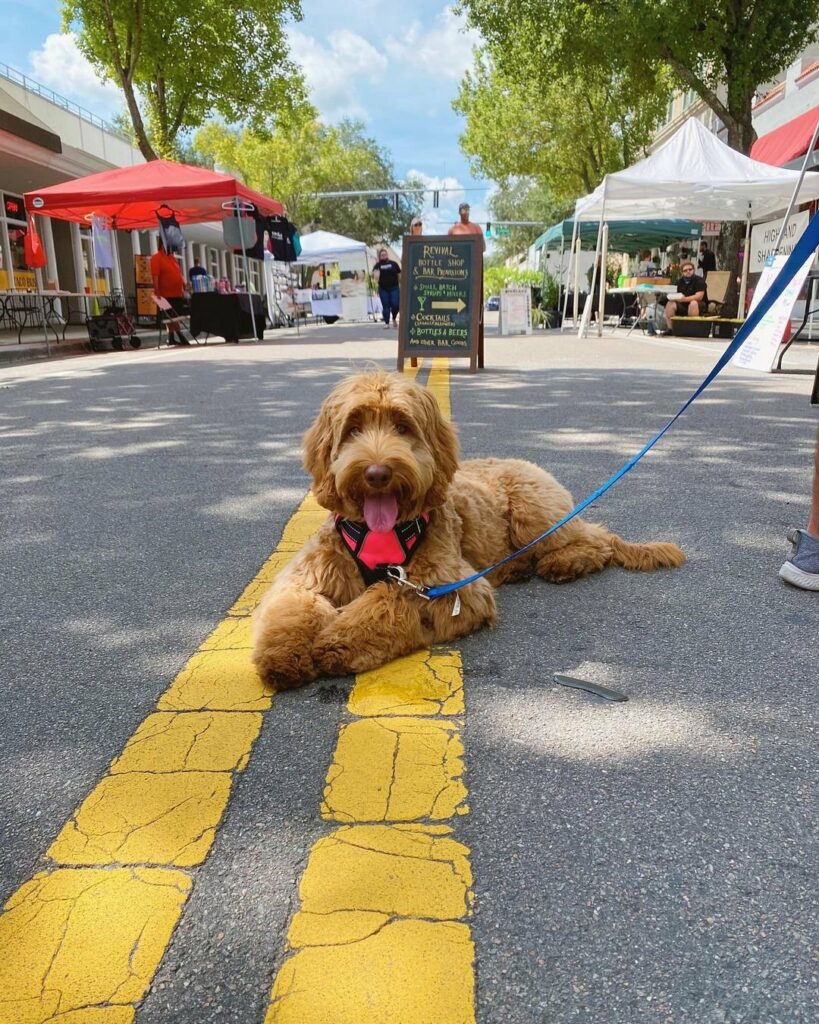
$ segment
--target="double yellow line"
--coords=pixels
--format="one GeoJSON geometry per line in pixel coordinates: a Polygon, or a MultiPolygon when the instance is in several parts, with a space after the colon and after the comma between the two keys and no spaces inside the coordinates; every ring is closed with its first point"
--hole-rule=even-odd
{"type": "MultiPolygon", "coordinates": [[[[219,625],[195,653],[46,852],[47,865],[10,898],[0,919],[0,1024],[131,1024],[162,958],[224,814],[236,774],[245,768],[271,702],[250,664],[250,614],[279,571],[327,516],[309,494],[287,525],[280,544],[219,625]]],[[[460,731],[463,712],[463,681],[457,652],[423,652],[357,678],[330,770],[320,814],[340,826],[313,847],[300,888],[301,908],[292,921],[287,940],[292,953],[277,975],[265,1021],[289,1024],[400,1021],[468,1024],[473,1018],[473,948],[467,924],[471,896],[468,851],[453,836],[450,820],[466,811],[460,731]]],[[[446,361],[435,360],[428,384],[449,416],[449,385],[446,361]]]]}

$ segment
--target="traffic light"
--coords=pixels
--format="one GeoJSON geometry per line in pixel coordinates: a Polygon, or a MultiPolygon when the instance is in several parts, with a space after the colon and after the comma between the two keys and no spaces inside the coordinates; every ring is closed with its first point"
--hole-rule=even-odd
{"type": "Polygon", "coordinates": [[[400,195],[397,191],[393,196],[393,200],[394,208],[395,212],[398,213],[400,209],[400,195]]]}
{"type": "Polygon", "coordinates": [[[433,208],[439,208],[439,191],[433,191],[433,208]]]}
{"type": "Polygon", "coordinates": [[[491,222],[487,222],[486,225],[486,232],[485,230],[486,237],[491,237],[491,222]]]}

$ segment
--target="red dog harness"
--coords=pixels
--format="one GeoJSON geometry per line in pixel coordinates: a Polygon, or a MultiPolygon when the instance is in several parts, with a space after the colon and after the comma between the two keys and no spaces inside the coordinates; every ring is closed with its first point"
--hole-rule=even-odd
{"type": "Polygon", "coordinates": [[[356,563],[366,586],[388,579],[387,567],[393,565],[406,566],[426,535],[430,516],[423,512],[418,518],[396,525],[392,530],[383,533],[371,530],[365,523],[334,516],[335,526],[345,546],[350,552],[356,563]]]}

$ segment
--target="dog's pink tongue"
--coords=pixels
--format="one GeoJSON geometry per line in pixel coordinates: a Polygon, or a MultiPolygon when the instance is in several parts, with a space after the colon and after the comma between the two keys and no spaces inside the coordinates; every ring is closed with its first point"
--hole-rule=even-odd
{"type": "Polygon", "coordinates": [[[385,533],[393,529],[398,517],[398,504],[394,495],[371,495],[366,497],[364,501],[363,512],[367,526],[374,532],[385,533]]]}

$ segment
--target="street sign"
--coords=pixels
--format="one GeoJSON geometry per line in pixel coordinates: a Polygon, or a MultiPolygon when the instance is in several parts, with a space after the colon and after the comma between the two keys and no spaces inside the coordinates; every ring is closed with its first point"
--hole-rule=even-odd
{"type": "Polygon", "coordinates": [[[368,209],[387,209],[392,205],[390,199],[386,197],[382,197],[380,198],[373,198],[367,199],[366,204],[368,209]]]}
{"type": "Polygon", "coordinates": [[[398,369],[403,371],[404,359],[422,355],[440,355],[469,358],[472,372],[483,365],[481,308],[483,256],[479,236],[404,236],[403,244],[398,369]]]}
{"type": "Polygon", "coordinates": [[[508,237],[510,234],[510,229],[508,226],[498,225],[494,229],[494,233],[496,237],[508,237]]]}

